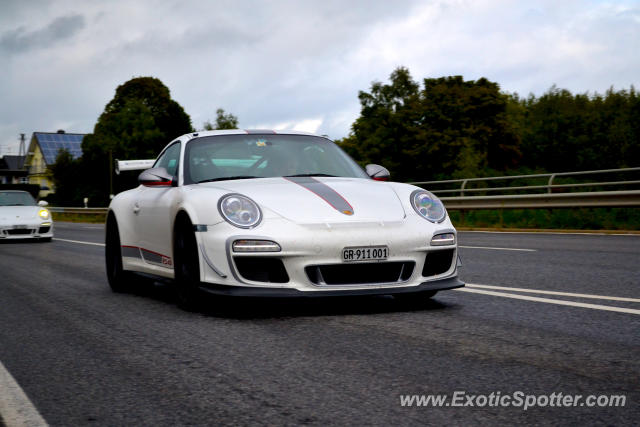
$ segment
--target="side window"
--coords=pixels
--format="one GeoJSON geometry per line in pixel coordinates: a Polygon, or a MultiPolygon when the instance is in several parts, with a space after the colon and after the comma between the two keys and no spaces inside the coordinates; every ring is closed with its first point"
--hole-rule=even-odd
{"type": "Polygon", "coordinates": [[[177,175],[179,161],[180,155],[180,150],[181,144],[178,142],[168,148],[156,162],[155,167],[164,167],[167,171],[167,172],[173,176],[177,175]]]}

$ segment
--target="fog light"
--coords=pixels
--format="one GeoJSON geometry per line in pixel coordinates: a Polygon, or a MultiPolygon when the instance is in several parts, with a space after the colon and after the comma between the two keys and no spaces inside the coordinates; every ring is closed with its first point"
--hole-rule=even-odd
{"type": "Polygon", "coordinates": [[[431,245],[433,246],[437,246],[452,245],[456,243],[456,237],[454,233],[442,233],[444,234],[440,234],[434,235],[431,241],[431,245]]]}
{"type": "Polygon", "coordinates": [[[276,243],[272,241],[264,240],[235,240],[232,246],[234,252],[277,252],[281,251],[281,247],[276,243]]]}

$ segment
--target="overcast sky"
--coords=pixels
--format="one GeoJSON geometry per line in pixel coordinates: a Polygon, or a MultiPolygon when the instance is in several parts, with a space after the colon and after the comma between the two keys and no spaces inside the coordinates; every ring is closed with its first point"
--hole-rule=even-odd
{"type": "Polygon", "coordinates": [[[540,95],[553,85],[576,92],[604,92],[610,87],[624,90],[640,83],[640,1],[514,1],[482,0],[422,1],[402,0],[242,1],[134,0],[0,0],[0,154],[16,153],[19,134],[43,131],[91,132],[99,115],[114,95],[117,86],[136,76],[154,76],[169,87],[173,99],[183,106],[198,130],[206,120],[214,120],[217,107],[238,116],[241,128],[288,128],[327,134],[334,139],[346,136],[359,113],[358,90],[368,90],[373,80],[385,82],[396,67],[405,65],[416,79],[460,74],[467,80],[485,77],[498,83],[504,91],[540,95]]]}

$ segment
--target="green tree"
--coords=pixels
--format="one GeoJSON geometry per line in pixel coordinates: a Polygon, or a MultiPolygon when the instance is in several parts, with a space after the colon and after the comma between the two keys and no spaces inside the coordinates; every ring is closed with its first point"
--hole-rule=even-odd
{"type": "Polygon", "coordinates": [[[532,95],[527,100],[521,100],[514,97],[510,98],[509,120],[517,124],[517,128],[522,140],[523,165],[555,172],[577,170],[605,169],[637,166],[640,155],[640,98],[633,87],[628,91],[624,90],[618,91],[608,90],[604,96],[599,94],[590,95],[586,93],[573,95],[570,91],[552,86],[548,91],[538,98],[532,95]]]}
{"type": "Polygon", "coordinates": [[[225,114],[224,109],[220,108],[216,110],[216,119],[215,126],[210,122],[208,121],[203,124],[204,130],[213,130],[234,129],[238,129],[238,118],[231,113],[225,114]]]}
{"type": "Polygon", "coordinates": [[[164,146],[176,137],[192,131],[191,120],[182,107],[171,98],[169,90],[159,79],[148,77],[138,77],[130,80],[117,88],[114,98],[108,103],[95,125],[93,133],[85,136],[82,145],[83,154],[81,160],[80,172],[83,178],[83,197],[89,197],[93,205],[107,205],[111,186],[114,193],[137,185],[136,177],[128,172],[116,177],[113,172],[115,159],[140,159],[155,158],[164,146]]]}
{"type": "Polygon", "coordinates": [[[78,188],[80,165],[80,161],[74,158],[68,151],[63,149],[59,151],[54,164],[50,166],[49,170],[55,187],[55,193],[51,196],[50,201],[58,206],[81,206],[82,199],[78,192],[78,188]]]}
{"type": "Polygon", "coordinates": [[[480,175],[486,168],[503,171],[516,165],[520,155],[518,137],[508,120],[507,112],[507,97],[500,92],[499,85],[484,78],[474,81],[464,81],[461,76],[433,79],[424,79],[424,88],[421,99],[421,110],[424,118],[419,125],[429,147],[425,154],[442,162],[442,172],[448,176],[466,177],[480,175]]]}
{"type": "Polygon", "coordinates": [[[488,168],[502,170],[515,165],[520,156],[518,136],[509,124],[506,112],[508,97],[500,93],[498,85],[483,78],[476,81],[465,81],[459,76],[423,80],[423,89],[413,80],[408,70],[400,67],[391,74],[389,84],[373,82],[370,92],[360,92],[361,114],[353,125],[351,135],[339,142],[346,151],[363,163],[380,163],[388,168],[395,180],[421,180],[449,176],[476,176],[488,168]]]}

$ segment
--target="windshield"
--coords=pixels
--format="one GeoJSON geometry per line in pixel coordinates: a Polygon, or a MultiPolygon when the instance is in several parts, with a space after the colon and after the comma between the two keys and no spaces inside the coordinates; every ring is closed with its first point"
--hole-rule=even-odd
{"type": "Polygon", "coordinates": [[[29,193],[20,191],[14,192],[0,192],[0,206],[34,206],[37,204],[33,198],[29,193]]]}
{"type": "Polygon", "coordinates": [[[188,143],[185,150],[184,173],[185,184],[230,179],[257,178],[291,176],[329,176],[369,178],[359,165],[355,162],[334,143],[324,138],[312,136],[300,135],[251,134],[247,135],[223,135],[202,137],[188,143]]]}

